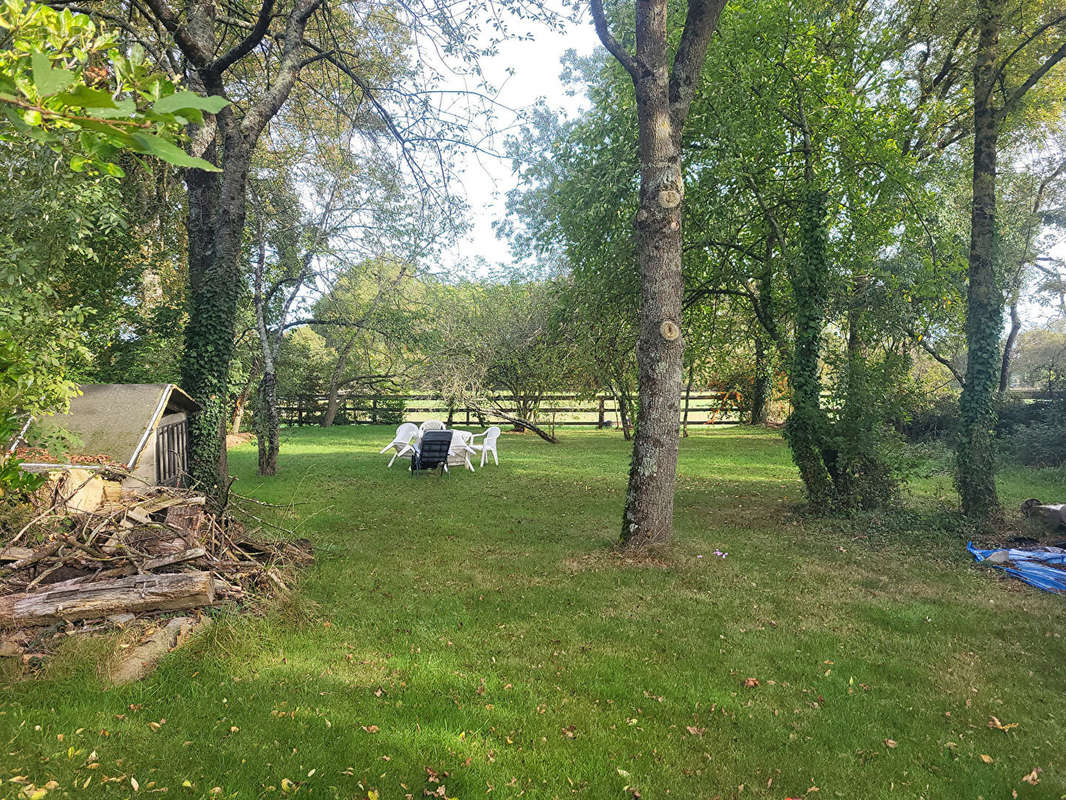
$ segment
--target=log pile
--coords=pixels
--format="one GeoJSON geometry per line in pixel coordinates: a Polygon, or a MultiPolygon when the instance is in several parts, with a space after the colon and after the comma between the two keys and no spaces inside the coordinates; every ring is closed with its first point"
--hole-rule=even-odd
{"type": "Polygon", "coordinates": [[[293,566],[314,561],[309,541],[286,541],[265,537],[247,528],[232,510],[219,514],[209,509],[205,497],[185,490],[159,487],[134,495],[97,473],[70,469],[56,478],[38,498],[34,516],[17,530],[4,531],[0,539],[0,627],[10,642],[12,630],[52,625],[69,626],[79,621],[85,626],[104,624],[110,619],[124,624],[136,616],[207,607],[223,601],[243,603],[256,593],[287,591],[293,566]]]}

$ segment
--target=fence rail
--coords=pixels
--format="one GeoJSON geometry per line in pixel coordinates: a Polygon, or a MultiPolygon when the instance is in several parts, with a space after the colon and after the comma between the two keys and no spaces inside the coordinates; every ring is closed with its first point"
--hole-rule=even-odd
{"type": "MultiPolygon", "coordinates": [[[[345,394],[338,396],[335,424],[398,424],[402,421],[422,422],[428,419],[442,419],[456,425],[484,424],[502,420],[491,412],[497,402],[505,414],[517,415],[513,396],[497,396],[495,404],[486,400],[479,405],[487,414],[465,405],[450,406],[439,397],[429,394],[385,395],[345,394]]],[[[621,422],[617,404],[613,397],[606,395],[592,396],[560,393],[543,396],[533,423],[546,427],[559,426],[578,426],[617,427],[621,422]]],[[[742,399],[737,392],[694,392],[687,397],[688,421],[689,425],[732,423],[740,421],[742,399]]],[[[329,405],[327,394],[280,399],[278,410],[281,423],[288,426],[320,425],[329,405]]],[[[685,417],[686,400],[683,395],[679,422],[685,417]]]]}

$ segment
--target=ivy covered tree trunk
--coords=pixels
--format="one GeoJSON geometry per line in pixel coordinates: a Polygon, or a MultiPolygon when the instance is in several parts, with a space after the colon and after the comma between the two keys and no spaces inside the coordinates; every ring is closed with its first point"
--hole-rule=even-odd
{"type": "Polygon", "coordinates": [[[229,408],[229,369],[234,350],[234,329],[240,280],[239,256],[245,218],[245,188],[251,152],[231,141],[226,148],[226,166],[221,174],[188,169],[186,179],[189,192],[188,228],[189,236],[189,318],[185,331],[185,346],[182,364],[182,386],[200,404],[201,410],[190,423],[190,471],[194,484],[206,490],[225,485],[228,474],[224,437],[229,408]]]}
{"type": "Polygon", "coordinates": [[[212,173],[194,169],[186,169],[189,281],[188,312],[181,372],[183,388],[198,402],[202,410],[191,420],[189,471],[194,485],[212,494],[221,494],[228,483],[224,428],[228,417],[228,376],[234,349],[233,335],[241,276],[239,262],[246,212],[246,190],[252,152],[263,130],[284,104],[305,62],[304,32],[308,21],[322,0],[296,0],[283,12],[276,14],[272,0],[262,5],[256,23],[241,41],[226,51],[219,45],[217,6],[208,0],[186,0],[178,12],[165,0],[145,0],[159,32],[166,30],[184,61],[191,88],[200,93],[226,97],[225,72],[254,51],[269,33],[272,21],[282,20],[283,29],[276,38],[279,56],[267,87],[256,95],[204,117],[204,124],[190,126],[190,153],[220,166],[221,172],[212,173]]]}
{"type": "Polygon", "coordinates": [[[631,54],[609,31],[601,0],[592,0],[593,17],[600,40],[631,76],[636,95],[640,173],[639,201],[635,224],[636,255],[641,277],[640,331],[637,346],[639,408],[620,540],[623,546],[638,547],[667,541],[672,538],[684,342],[680,332],[683,297],[681,218],[684,187],[681,169],[681,136],[697,88],[706,51],[726,0],[689,0],[686,19],[672,63],[669,58],[667,25],[668,7],[666,0],[637,0],[635,22],[635,54],[631,54]]]}
{"type": "Polygon", "coordinates": [[[989,519],[999,507],[995,483],[994,429],[996,421],[996,390],[998,386],[1003,308],[1003,293],[997,278],[996,184],[999,119],[993,104],[995,70],[1003,12],[1001,0],[982,0],[979,4],[979,38],[974,70],[974,139],[972,184],[973,188],[966,319],[967,361],[966,380],[960,398],[960,427],[957,454],[957,481],[963,514],[977,520],[989,519]]]}
{"type": "Polygon", "coordinates": [[[795,462],[799,470],[808,501],[815,510],[823,510],[832,504],[833,491],[831,478],[824,462],[822,449],[827,421],[821,406],[820,348],[826,310],[827,240],[825,198],[821,191],[809,182],[805,188],[801,215],[800,250],[790,274],[796,306],[795,340],[791,380],[792,411],[786,423],[785,432],[795,462]]]}

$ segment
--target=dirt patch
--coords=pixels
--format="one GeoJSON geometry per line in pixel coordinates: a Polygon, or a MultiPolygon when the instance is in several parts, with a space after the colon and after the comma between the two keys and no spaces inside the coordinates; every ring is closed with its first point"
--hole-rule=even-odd
{"type": "Polygon", "coordinates": [[[625,550],[613,545],[598,550],[565,559],[561,566],[563,572],[571,575],[583,572],[611,569],[640,568],[671,569],[677,567],[677,560],[665,549],[650,548],[645,551],[635,551],[625,550]]]}
{"type": "Polygon", "coordinates": [[[248,432],[244,432],[236,434],[228,434],[226,437],[226,447],[229,449],[241,445],[257,441],[254,433],[248,432]]]}

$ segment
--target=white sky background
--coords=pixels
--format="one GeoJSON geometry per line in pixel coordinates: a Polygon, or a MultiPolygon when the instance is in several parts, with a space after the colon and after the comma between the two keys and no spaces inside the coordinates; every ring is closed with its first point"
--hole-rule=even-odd
{"type": "MultiPolygon", "coordinates": [[[[561,60],[566,50],[574,49],[580,57],[588,55],[600,46],[589,15],[581,23],[569,23],[564,31],[556,31],[535,23],[514,23],[514,30],[533,31],[534,41],[507,41],[501,45],[499,55],[483,60],[482,65],[485,74],[498,88],[497,100],[502,106],[521,112],[532,108],[539,98],[547,98],[549,105],[573,115],[581,108],[585,98],[568,96],[559,75],[563,70],[561,60]],[[513,76],[507,77],[507,67],[514,70],[513,76]]],[[[482,258],[489,267],[508,266],[514,261],[507,241],[496,236],[491,225],[506,215],[506,193],[517,184],[510,159],[471,153],[459,163],[459,180],[469,206],[470,232],[443,251],[439,264],[427,265],[432,272],[463,273],[482,258]]],[[[497,140],[485,143],[485,149],[501,153],[510,115],[504,108],[498,112],[497,126],[506,131],[497,140]]]]}

